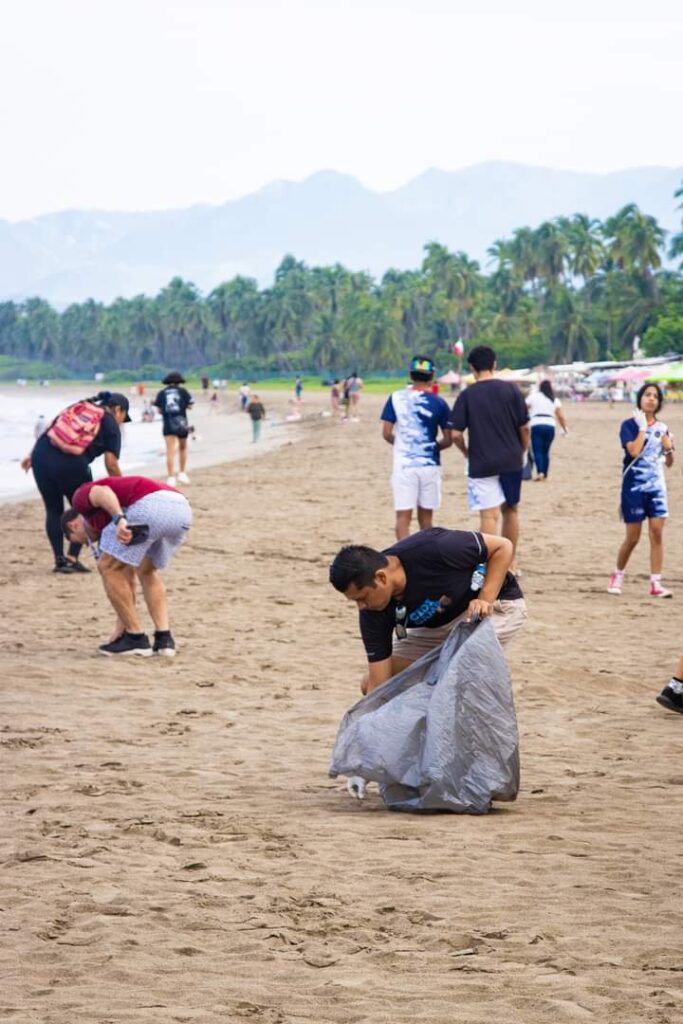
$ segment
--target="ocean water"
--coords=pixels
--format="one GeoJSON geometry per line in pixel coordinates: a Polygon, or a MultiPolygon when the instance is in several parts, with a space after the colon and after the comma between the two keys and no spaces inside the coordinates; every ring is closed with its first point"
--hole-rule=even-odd
{"type": "MultiPolygon", "coordinates": [[[[19,463],[32,449],[34,442],[34,428],[39,416],[44,415],[48,423],[67,405],[92,393],[95,389],[53,388],[8,386],[0,387],[0,502],[38,497],[38,492],[31,472],[25,474],[19,463]]],[[[259,446],[251,446],[251,426],[249,417],[238,411],[237,396],[224,396],[220,414],[210,412],[207,401],[198,399],[189,417],[197,431],[189,441],[188,472],[198,467],[211,465],[258,454],[295,439],[295,431],[271,414],[259,446]]],[[[138,396],[130,398],[132,422],[122,426],[122,449],[120,463],[124,473],[157,476],[165,476],[165,447],[160,416],[151,423],[141,422],[143,402],[138,396]]],[[[104,461],[101,457],[90,464],[94,479],[106,476],[104,461]]]]}
{"type": "MultiPolygon", "coordinates": [[[[22,497],[30,497],[37,492],[32,473],[25,474],[20,465],[21,459],[32,450],[34,441],[33,430],[40,414],[44,415],[48,423],[67,405],[81,396],[50,388],[21,389],[14,391],[3,390],[0,400],[0,501],[22,497]]],[[[141,423],[139,410],[134,404],[131,411],[134,421],[122,427],[122,443],[121,464],[124,471],[133,472],[147,466],[160,464],[163,459],[164,448],[160,418],[152,423],[141,423]]],[[[97,459],[91,466],[94,478],[106,475],[103,459],[97,459]]]]}

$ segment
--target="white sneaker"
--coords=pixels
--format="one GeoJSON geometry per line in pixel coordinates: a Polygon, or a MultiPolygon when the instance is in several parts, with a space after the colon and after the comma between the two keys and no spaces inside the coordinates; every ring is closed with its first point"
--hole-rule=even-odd
{"type": "Polygon", "coordinates": [[[180,472],[177,477],[178,482],[182,484],[190,484],[190,479],[185,472],[180,472]]]}
{"type": "Polygon", "coordinates": [[[610,578],[610,581],[607,590],[607,594],[617,595],[621,595],[622,592],[623,576],[617,573],[613,573],[610,578]]]}
{"type": "Polygon", "coordinates": [[[175,487],[176,483],[176,477],[173,475],[171,475],[167,477],[167,481],[166,481],[168,486],[175,487]]]}
{"type": "Polygon", "coordinates": [[[651,583],[649,594],[651,597],[662,598],[673,598],[673,592],[665,588],[659,584],[651,583]]]}

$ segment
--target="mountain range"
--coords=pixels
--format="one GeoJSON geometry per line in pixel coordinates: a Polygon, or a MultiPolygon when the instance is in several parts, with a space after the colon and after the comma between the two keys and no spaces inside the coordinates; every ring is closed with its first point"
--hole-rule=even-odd
{"type": "Polygon", "coordinates": [[[351,270],[366,270],[379,278],[387,268],[417,268],[425,242],[435,240],[479,260],[487,270],[487,246],[521,226],[535,227],[545,219],[581,212],[603,219],[632,201],[669,231],[681,231],[681,217],[673,194],[683,181],[683,168],[641,167],[603,174],[555,170],[503,162],[489,162],[450,172],[431,169],[394,191],[379,193],[365,187],[355,178],[332,171],[321,171],[300,182],[276,181],[250,195],[218,205],[199,204],[183,209],[150,212],[64,211],[17,222],[0,220],[0,300],[41,296],[60,308],[90,298],[108,302],[119,296],[155,293],[176,274],[195,283],[203,292],[238,274],[254,277],[266,286],[286,252],[313,265],[342,264],[351,270]]]}

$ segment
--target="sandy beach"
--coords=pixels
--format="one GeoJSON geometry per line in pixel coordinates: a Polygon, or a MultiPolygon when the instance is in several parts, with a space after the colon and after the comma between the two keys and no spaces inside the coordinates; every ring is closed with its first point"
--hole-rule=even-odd
{"type": "MultiPolygon", "coordinates": [[[[313,418],[301,425],[302,440],[247,459],[192,472],[193,532],[167,574],[173,626],[181,652],[174,661],[111,662],[94,652],[110,631],[112,617],[96,577],[53,577],[38,501],[4,506],[0,553],[2,682],[0,872],[0,1019],[23,1024],[164,1024],[168,1022],[288,1024],[547,1024],[593,1020],[598,1024],[674,1024],[683,1014],[683,960],[679,894],[683,721],[654,702],[682,648],[683,445],[669,480],[672,517],[666,529],[665,583],[676,592],[672,602],[647,598],[647,542],[636,550],[621,599],[604,592],[623,529],[616,516],[621,469],[617,432],[626,409],[601,405],[567,406],[571,435],[554,443],[550,482],[524,485],[520,563],[531,620],[509,653],[521,735],[522,787],[518,801],[483,817],[398,815],[386,812],[374,787],[359,805],[326,772],[339,718],[354,701],[363,661],[355,611],[327,583],[327,565],[340,544],[359,540],[381,547],[391,543],[390,453],[376,421],[383,399],[366,395],[358,425],[313,418]]],[[[478,520],[467,513],[462,458],[446,452],[444,501],[436,524],[473,529],[478,520]]],[[[683,407],[662,414],[683,439],[683,407]]]]}

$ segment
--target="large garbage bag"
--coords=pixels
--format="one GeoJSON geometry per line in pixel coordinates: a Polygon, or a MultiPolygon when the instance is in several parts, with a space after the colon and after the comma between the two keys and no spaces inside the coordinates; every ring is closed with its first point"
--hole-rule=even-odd
{"type": "Polygon", "coordinates": [[[359,701],[344,716],[335,741],[329,775],[359,776],[379,783],[381,795],[388,809],[414,811],[440,810],[458,813],[487,813],[493,800],[514,801],[519,787],[518,733],[509,671],[490,618],[477,625],[460,623],[441,645],[359,701]]]}

